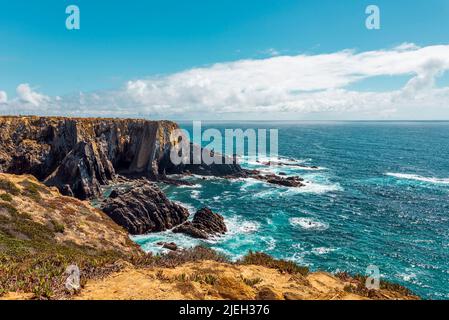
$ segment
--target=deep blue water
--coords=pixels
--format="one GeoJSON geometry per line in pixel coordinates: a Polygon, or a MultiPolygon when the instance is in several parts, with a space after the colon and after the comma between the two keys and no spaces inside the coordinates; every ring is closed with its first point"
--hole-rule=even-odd
{"type": "MultiPolygon", "coordinates": [[[[250,250],[266,252],[276,257],[293,260],[314,270],[345,271],[364,274],[368,265],[378,265],[383,278],[403,284],[424,298],[441,299],[449,297],[449,122],[323,122],[233,123],[203,123],[203,128],[254,128],[279,129],[279,155],[298,165],[318,166],[320,170],[306,170],[299,166],[271,168],[250,161],[244,166],[302,176],[310,183],[304,188],[286,188],[267,184],[257,181],[189,178],[197,184],[193,187],[162,186],[170,199],[184,203],[192,212],[206,205],[224,216],[230,232],[224,237],[203,243],[236,259],[250,250]]],[[[182,246],[192,246],[202,242],[180,235],[164,232],[134,238],[144,249],[155,252],[159,250],[154,243],[160,240],[173,240],[182,246]]]]}

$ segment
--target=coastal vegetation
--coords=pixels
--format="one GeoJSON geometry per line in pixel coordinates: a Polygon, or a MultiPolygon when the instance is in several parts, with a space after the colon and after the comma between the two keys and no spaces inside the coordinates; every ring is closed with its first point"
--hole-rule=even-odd
{"type": "Polygon", "coordinates": [[[347,274],[332,275],[323,273],[311,273],[307,267],[300,266],[291,261],[279,260],[263,253],[252,252],[232,263],[226,256],[206,247],[199,246],[186,250],[171,251],[162,255],[144,254],[140,248],[129,240],[125,231],[113,223],[104,213],[77,199],[61,196],[57,190],[45,186],[30,176],[20,176],[0,174],[0,271],[0,296],[33,299],[95,299],[110,298],[163,299],[167,298],[260,299],[327,299],[332,291],[338,298],[412,299],[416,297],[404,287],[386,282],[381,282],[381,290],[374,293],[363,289],[364,278],[360,276],[351,277],[347,274]],[[148,286],[149,293],[154,295],[129,296],[123,295],[109,296],[102,282],[110,283],[111,288],[127,286],[148,286]],[[68,276],[66,270],[71,264],[80,268],[80,290],[73,291],[67,290],[65,283],[68,276]],[[162,285],[173,289],[171,295],[161,295],[158,288],[162,285]],[[326,283],[326,289],[318,289],[318,283],[326,283]],[[146,282],[136,279],[146,274],[146,282]],[[122,276],[125,283],[117,282],[122,276]]]}
{"type": "Polygon", "coordinates": [[[413,299],[418,298],[401,286],[382,281],[380,291],[373,293],[363,288],[363,277],[314,272],[291,261],[280,260],[261,252],[250,252],[237,261],[230,261],[225,255],[203,246],[182,250],[174,243],[154,243],[165,248],[167,253],[156,255],[145,253],[128,235],[170,230],[202,239],[225,234],[227,230],[224,218],[208,208],[199,209],[190,221],[188,210],[167,198],[155,181],[177,185],[184,182],[166,178],[168,173],[209,175],[230,178],[252,177],[273,184],[288,187],[303,187],[303,180],[299,177],[286,177],[245,170],[236,163],[220,166],[211,164],[172,166],[166,158],[171,146],[170,133],[179,127],[172,122],[125,119],[88,119],[33,117],[1,117],[0,172],[0,214],[0,296],[4,298],[51,299],[334,299],[413,299]],[[80,283],[76,290],[66,289],[67,269],[74,265],[80,272],[80,283]],[[107,197],[102,193],[106,185],[111,191],[107,197]],[[91,206],[90,201],[96,199],[99,208],[91,206]]]}

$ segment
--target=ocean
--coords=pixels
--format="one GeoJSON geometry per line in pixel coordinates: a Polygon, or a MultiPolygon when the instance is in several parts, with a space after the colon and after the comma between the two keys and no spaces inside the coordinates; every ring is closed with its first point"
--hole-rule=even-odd
{"type": "MultiPolygon", "coordinates": [[[[275,257],[292,260],[311,269],[333,272],[340,271],[365,274],[367,267],[373,265],[378,266],[382,278],[404,285],[423,298],[449,299],[449,122],[441,122],[208,122],[202,124],[204,129],[215,128],[222,131],[226,128],[279,129],[279,156],[290,165],[281,167],[269,167],[255,161],[249,156],[243,167],[300,176],[308,182],[305,188],[289,188],[272,185],[253,179],[228,180],[217,178],[202,179],[196,176],[187,178],[195,185],[180,187],[161,185],[168,197],[186,206],[192,213],[205,206],[224,216],[229,230],[225,236],[207,241],[196,240],[170,231],[133,237],[146,251],[157,252],[161,250],[154,242],[173,241],[183,248],[203,244],[223,253],[236,260],[250,250],[265,252],[275,257]]],[[[180,123],[189,131],[192,124],[180,123]]]]}

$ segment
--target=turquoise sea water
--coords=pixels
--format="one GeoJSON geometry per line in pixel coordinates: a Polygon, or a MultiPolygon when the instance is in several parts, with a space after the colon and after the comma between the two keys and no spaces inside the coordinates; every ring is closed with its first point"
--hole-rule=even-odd
{"type": "Polygon", "coordinates": [[[168,232],[133,237],[145,250],[156,252],[160,250],[154,243],[161,240],[170,240],[187,247],[202,243],[222,252],[235,259],[251,250],[265,252],[276,257],[293,260],[314,270],[336,271],[340,270],[364,274],[368,265],[377,265],[383,278],[403,284],[424,298],[441,299],[449,298],[449,123],[443,122],[297,122],[232,123],[203,123],[203,128],[254,128],[279,129],[279,154],[292,166],[276,168],[267,167],[250,160],[244,167],[303,176],[309,183],[303,188],[286,188],[267,184],[252,179],[231,181],[215,178],[204,180],[198,177],[188,178],[196,184],[190,187],[162,186],[169,198],[184,204],[192,213],[205,205],[224,216],[229,230],[228,234],[220,238],[204,242],[168,232]],[[319,166],[316,170],[305,169],[300,165],[319,166]]]}

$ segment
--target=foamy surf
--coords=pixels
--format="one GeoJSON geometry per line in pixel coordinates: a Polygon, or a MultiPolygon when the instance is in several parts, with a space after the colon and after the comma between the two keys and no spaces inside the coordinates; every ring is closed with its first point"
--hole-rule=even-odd
{"type": "Polygon", "coordinates": [[[393,173],[386,173],[387,176],[391,176],[400,179],[413,180],[417,181],[430,183],[435,184],[449,184],[449,178],[442,178],[428,177],[424,177],[419,175],[413,174],[393,173]]]}
{"type": "Polygon", "coordinates": [[[290,218],[289,221],[291,225],[301,227],[302,229],[311,230],[321,230],[319,231],[325,230],[329,228],[329,225],[326,223],[314,220],[310,218],[290,218]]]}
{"type": "Polygon", "coordinates": [[[225,222],[227,226],[228,230],[228,235],[243,234],[253,233],[257,231],[260,227],[260,224],[257,222],[244,220],[242,217],[238,216],[233,216],[233,217],[225,219],[225,222]]]}
{"type": "Polygon", "coordinates": [[[313,248],[311,252],[316,255],[324,255],[332,252],[336,250],[334,248],[318,247],[317,248],[313,248]]]}

